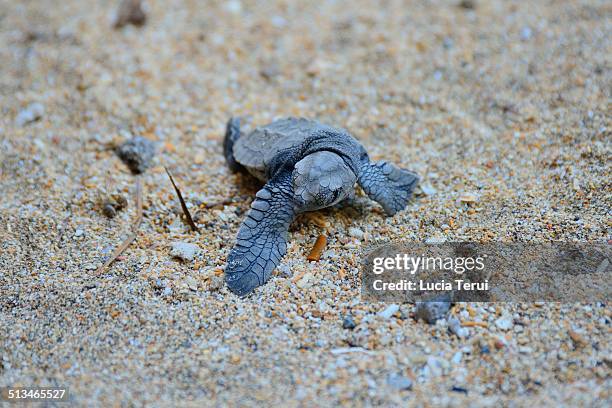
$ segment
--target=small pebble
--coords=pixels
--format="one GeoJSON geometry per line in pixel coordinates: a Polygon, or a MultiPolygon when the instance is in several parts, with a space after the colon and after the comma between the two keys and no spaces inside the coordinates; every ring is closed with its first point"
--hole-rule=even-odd
{"type": "Polygon", "coordinates": [[[393,374],[388,377],[387,382],[389,386],[397,390],[410,390],[412,387],[412,381],[407,377],[401,374],[393,374]]]}
{"type": "Polygon", "coordinates": [[[116,216],[117,212],[114,207],[114,206],[108,203],[105,203],[102,208],[102,212],[105,216],[109,218],[113,218],[116,216]]]}
{"type": "Polygon", "coordinates": [[[227,1],[224,5],[225,10],[226,10],[231,13],[237,14],[241,12],[242,10],[242,3],[238,0],[229,0],[231,1],[227,1]]]}
{"type": "Polygon", "coordinates": [[[505,340],[503,338],[499,337],[494,339],[494,345],[495,349],[500,350],[504,348],[507,344],[505,340]]]}
{"type": "Polygon", "coordinates": [[[19,112],[16,118],[16,124],[21,127],[40,119],[44,115],[45,111],[44,106],[40,103],[36,102],[29,104],[26,108],[19,112]]]}
{"type": "Polygon", "coordinates": [[[449,364],[447,361],[441,358],[433,356],[428,356],[426,364],[431,374],[436,377],[444,374],[445,369],[448,368],[449,364]]]}
{"type": "Polygon", "coordinates": [[[185,283],[189,289],[196,291],[198,287],[198,283],[196,279],[190,276],[189,276],[185,278],[185,283]]]}
{"type": "Polygon", "coordinates": [[[360,240],[363,239],[364,235],[364,231],[361,230],[361,229],[353,227],[350,227],[348,231],[350,236],[351,236],[360,240]]]}
{"type": "Polygon", "coordinates": [[[521,39],[524,41],[529,40],[532,36],[532,29],[529,27],[524,27],[521,31],[521,39]]]}
{"type": "Polygon", "coordinates": [[[381,311],[378,315],[383,318],[387,319],[391,318],[394,314],[398,312],[399,308],[398,304],[393,304],[388,306],[385,310],[381,311]]]}
{"type": "Polygon", "coordinates": [[[287,20],[281,16],[279,15],[274,15],[276,16],[272,16],[270,20],[273,26],[277,28],[282,28],[286,26],[287,24],[287,20]]]}
{"type": "Polygon", "coordinates": [[[461,351],[457,351],[453,356],[451,360],[452,363],[456,365],[460,364],[462,359],[463,354],[461,351]]]}
{"type": "Polygon", "coordinates": [[[416,302],[415,311],[415,315],[417,319],[421,319],[425,321],[429,324],[434,324],[437,320],[445,318],[450,308],[451,304],[450,299],[450,295],[442,295],[438,301],[420,302],[416,302]]]}
{"type": "Polygon", "coordinates": [[[291,278],[293,275],[291,269],[288,265],[283,263],[278,266],[277,269],[280,276],[286,278],[291,278]]]}
{"type": "Polygon", "coordinates": [[[120,3],[115,20],[114,27],[118,29],[123,27],[129,24],[136,26],[141,26],[145,24],[147,16],[142,8],[142,0],[124,0],[120,3]]]}
{"type": "Polygon", "coordinates": [[[109,218],[114,218],[117,214],[117,212],[122,210],[127,207],[127,199],[123,195],[119,194],[113,194],[113,195],[105,199],[102,204],[102,213],[109,218]]]}
{"type": "Polygon", "coordinates": [[[475,0],[461,0],[458,5],[462,8],[471,10],[476,8],[476,4],[475,0]]]}
{"type": "Polygon", "coordinates": [[[143,173],[150,165],[155,153],[155,144],[150,140],[140,136],[136,136],[126,142],[117,148],[116,152],[119,157],[128,167],[133,173],[138,174],[143,173]]]}
{"type": "Polygon", "coordinates": [[[296,285],[300,288],[302,289],[306,289],[312,287],[314,278],[314,276],[312,273],[308,272],[298,281],[296,285]]]}
{"type": "Polygon", "coordinates": [[[212,292],[217,291],[224,287],[224,281],[222,276],[218,276],[214,275],[209,281],[208,290],[212,292]]]}
{"type": "Polygon", "coordinates": [[[191,243],[181,242],[172,242],[171,256],[178,258],[184,261],[192,261],[200,248],[196,245],[191,243]]]}
{"type": "Polygon", "coordinates": [[[468,203],[469,204],[474,203],[478,201],[478,197],[475,194],[471,193],[465,193],[460,196],[459,201],[464,203],[468,203]]]}
{"type": "Polygon", "coordinates": [[[342,324],[343,329],[353,330],[357,325],[354,320],[352,316],[350,314],[344,316],[342,324]]]}
{"type": "Polygon", "coordinates": [[[424,184],[420,185],[420,188],[423,193],[428,196],[432,196],[432,195],[436,194],[437,190],[429,184],[424,184]]]}
{"type": "Polygon", "coordinates": [[[270,64],[261,68],[260,73],[260,74],[263,78],[267,80],[271,80],[276,77],[281,73],[280,70],[276,64],[270,64]]]}
{"type": "Polygon", "coordinates": [[[469,335],[469,331],[466,327],[462,327],[461,323],[458,319],[454,317],[450,317],[448,321],[448,326],[450,331],[458,337],[461,338],[467,337],[469,335]]]}
{"type": "Polygon", "coordinates": [[[513,326],[513,321],[511,316],[504,315],[495,321],[495,325],[500,329],[505,331],[510,330],[513,326]]]}

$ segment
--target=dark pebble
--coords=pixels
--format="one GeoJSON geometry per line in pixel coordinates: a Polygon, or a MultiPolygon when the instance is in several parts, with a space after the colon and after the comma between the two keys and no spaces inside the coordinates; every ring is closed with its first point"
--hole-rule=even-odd
{"type": "Polygon", "coordinates": [[[127,208],[128,202],[126,198],[122,195],[117,193],[106,199],[102,204],[102,212],[106,217],[110,218],[114,218],[117,214],[118,211],[121,211],[127,208]]]}
{"type": "Polygon", "coordinates": [[[113,218],[115,217],[117,213],[114,206],[111,204],[109,203],[105,203],[102,208],[102,212],[105,216],[109,218],[113,218]]]}
{"type": "Polygon", "coordinates": [[[357,325],[351,315],[345,315],[342,324],[343,329],[353,330],[357,325]]]}
{"type": "Polygon", "coordinates": [[[114,24],[115,28],[121,28],[129,24],[137,26],[141,26],[145,24],[147,16],[142,8],[142,0],[123,0],[120,4],[118,9],[116,18],[114,24]]]}
{"type": "Polygon", "coordinates": [[[476,4],[475,0],[461,0],[458,5],[462,8],[471,10],[476,8],[476,4]]]}
{"type": "Polygon", "coordinates": [[[155,153],[155,143],[141,136],[137,136],[123,144],[117,148],[116,152],[118,156],[128,167],[133,173],[138,174],[143,173],[150,165],[155,153]]]}
{"type": "Polygon", "coordinates": [[[449,294],[443,294],[429,301],[423,302],[417,302],[415,308],[415,314],[416,320],[422,319],[429,324],[434,324],[438,320],[446,317],[451,305],[451,299],[449,294]]]}

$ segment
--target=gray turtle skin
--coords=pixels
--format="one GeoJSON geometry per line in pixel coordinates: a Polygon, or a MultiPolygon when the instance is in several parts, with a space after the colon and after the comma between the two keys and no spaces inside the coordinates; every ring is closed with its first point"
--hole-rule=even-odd
{"type": "Polygon", "coordinates": [[[230,169],[235,172],[245,170],[266,184],[258,191],[249,211],[239,230],[235,245],[229,255],[225,272],[225,280],[230,290],[240,296],[245,296],[267,281],[285,253],[289,227],[297,214],[332,206],[354,195],[355,184],[358,183],[369,197],[380,204],[389,216],[405,208],[419,179],[416,174],[385,161],[371,163],[364,147],[344,129],[331,127],[314,121],[301,118],[290,118],[278,120],[264,126],[258,127],[248,134],[241,134],[239,118],[232,118],[228,121],[223,147],[226,160],[230,169]]]}

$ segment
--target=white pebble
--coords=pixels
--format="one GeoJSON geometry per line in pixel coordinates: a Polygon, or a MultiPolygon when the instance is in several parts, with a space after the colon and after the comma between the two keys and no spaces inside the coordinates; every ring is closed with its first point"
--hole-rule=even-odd
{"type": "Polygon", "coordinates": [[[287,278],[289,278],[292,276],[292,272],[290,267],[286,264],[282,263],[284,264],[280,264],[277,269],[278,269],[280,276],[287,278]]]}
{"type": "Polygon", "coordinates": [[[427,366],[429,369],[432,376],[436,377],[442,375],[447,367],[449,366],[449,363],[443,359],[433,356],[429,356],[427,359],[427,366]]]}
{"type": "Polygon", "coordinates": [[[391,318],[399,309],[399,305],[395,304],[391,304],[393,305],[390,305],[384,310],[378,314],[381,318],[387,319],[391,318]]]}
{"type": "Polygon", "coordinates": [[[532,29],[529,27],[524,27],[521,31],[521,39],[523,40],[527,40],[531,38],[532,36],[532,29]]]}
{"type": "Polygon", "coordinates": [[[189,289],[196,291],[198,287],[198,283],[197,280],[190,276],[189,276],[185,278],[185,283],[189,289]]]}
{"type": "Polygon", "coordinates": [[[226,2],[224,8],[229,12],[237,14],[241,12],[242,10],[242,4],[240,1],[236,0],[233,0],[226,2]]]}
{"type": "Polygon", "coordinates": [[[192,261],[199,249],[197,245],[189,243],[183,242],[173,242],[172,245],[171,256],[178,258],[184,261],[192,261]]]}
{"type": "Polygon", "coordinates": [[[412,388],[412,381],[407,377],[400,374],[395,374],[388,377],[387,382],[392,388],[399,390],[408,390],[412,388]]]}
{"type": "Polygon", "coordinates": [[[16,118],[16,124],[21,127],[27,124],[35,121],[41,118],[44,114],[45,110],[43,105],[39,103],[35,102],[27,106],[24,110],[20,111],[16,118]]]}
{"type": "Polygon", "coordinates": [[[279,28],[285,27],[287,23],[286,19],[281,16],[277,15],[271,17],[271,22],[274,27],[279,28]]]}
{"type": "Polygon", "coordinates": [[[307,289],[313,286],[314,275],[312,273],[308,272],[298,281],[296,285],[300,288],[303,289],[307,289]]]}
{"type": "Polygon", "coordinates": [[[449,330],[457,336],[457,337],[462,338],[467,337],[469,334],[469,330],[461,325],[460,321],[456,318],[455,317],[451,317],[448,321],[449,330]]]}
{"type": "Polygon", "coordinates": [[[512,317],[507,315],[503,315],[495,321],[495,325],[501,330],[505,331],[510,330],[513,326],[513,324],[512,317]]]}
{"type": "Polygon", "coordinates": [[[461,363],[463,353],[460,351],[459,351],[455,353],[452,358],[451,361],[453,364],[457,365],[461,363]]]}
{"type": "Polygon", "coordinates": [[[361,229],[353,227],[350,227],[348,233],[349,231],[349,235],[353,237],[361,240],[364,236],[364,231],[361,230],[361,229]]]}
{"type": "Polygon", "coordinates": [[[421,191],[426,195],[432,195],[436,194],[437,190],[430,185],[432,184],[424,184],[422,185],[421,186],[421,191]]]}

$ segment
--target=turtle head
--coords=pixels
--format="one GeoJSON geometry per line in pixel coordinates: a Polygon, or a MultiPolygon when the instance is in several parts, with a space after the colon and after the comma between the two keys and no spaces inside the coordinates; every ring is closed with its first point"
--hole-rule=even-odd
{"type": "Polygon", "coordinates": [[[295,165],[292,175],[292,180],[296,199],[304,212],[332,206],[350,196],[353,192],[357,177],[338,154],[328,151],[319,151],[306,156],[295,165]]]}

